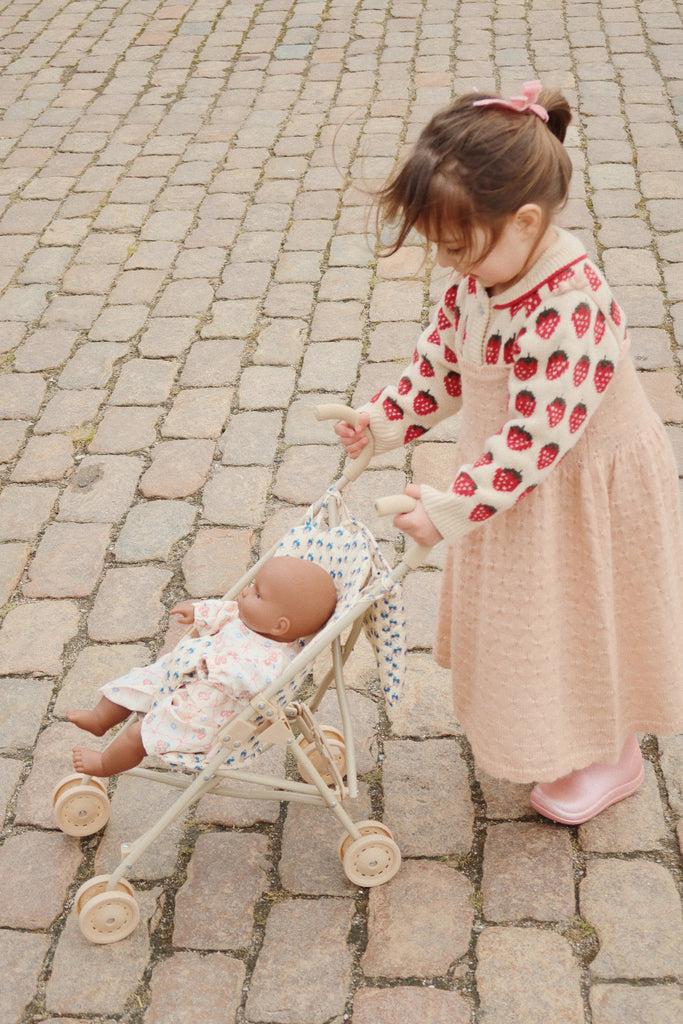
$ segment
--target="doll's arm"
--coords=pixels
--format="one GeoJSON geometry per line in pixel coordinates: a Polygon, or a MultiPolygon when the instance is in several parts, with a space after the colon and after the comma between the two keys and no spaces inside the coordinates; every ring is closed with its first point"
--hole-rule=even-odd
{"type": "Polygon", "coordinates": [[[228,622],[235,617],[237,610],[236,602],[219,599],[206,599],[194,604],[194,623],[201,633],[216,633],[228,622]]]}
{"type": "Polygon", "coordinates": [[[199,634],[212,634],[218,632],[224,625],[235,617],[237,612],[237,604],[233,601],[225,601],[221,599],[206,599],[193,604],[194,615],[193,621],[199,634]]]}
{"type": "Polygon", "coordinates": [[[170,615],[174,616],[180,625],[188,626],[194,623],[194,603],[189,601],[187,602],[182,602],[175,606],[170,611],[170,615]]]}

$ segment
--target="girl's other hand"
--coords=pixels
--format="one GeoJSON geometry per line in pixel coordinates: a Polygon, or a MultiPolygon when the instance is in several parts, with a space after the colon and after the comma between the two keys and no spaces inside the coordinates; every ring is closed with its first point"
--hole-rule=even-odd
{"type": "Polygon", "coordinates": [[[421,489],[419,485],[411,484],[404,489],[404,494],[417,499],[417,504],[414,510],[396,515],[393,520],[394,526],[411,537],[415,542],[422,546],[431,548],[444,539],[428,515],[420,499],[421,489]]]}
{"type": "Polygon", "coordinates": [[[182,602],[170,609],[170,615],[175,616],[180,624],[185,626],[190,625],[194,622],[194,606],[193,602],[182,602]]]}
{"type": "Polygon", "coordinates": [[[334,429],[346,449],[348,456],[353,459],[357,458],[361,451],[369,442],[369,438],[366,431],[367,426],[369,425],[370,417],[367,412],[361,412],[358,417],[357,425],[355,428],[343,421],[337,422],[334,429]]]}

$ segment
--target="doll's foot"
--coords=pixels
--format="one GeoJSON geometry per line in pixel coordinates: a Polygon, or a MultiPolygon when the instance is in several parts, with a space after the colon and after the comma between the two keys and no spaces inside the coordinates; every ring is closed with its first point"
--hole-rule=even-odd
{"type": "Polygon", "coordinates": [[[84,775],[100,777],[105,777],[109,774],[103,769],[102,753],[84,748],[73,748],[72,751],[73,764],[76,771],[84,775]]]}
{"type": "Polygon", "coordinates": [[[579,825],[589,821],[611,805],[633,794],[641,785],[644,775],[642,756],[635,733],[626,742],[617,764],[595,764],[573,772],[551,783],[536,784],[530,795],[531,806],[540,814],[559,823],[569,825],[579,825]]]}
{"type": "Polygon", "coordinates": [[[110,727],[101,721],[95,710],[75,709],[67,712],[67,719],[81,729],[99,737],[104,735],[110,727]]]}

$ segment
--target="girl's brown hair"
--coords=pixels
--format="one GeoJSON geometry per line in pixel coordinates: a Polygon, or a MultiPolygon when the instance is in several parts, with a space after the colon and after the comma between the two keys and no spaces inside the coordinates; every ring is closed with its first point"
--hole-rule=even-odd
{"type": "Polygon", "coordinates": [[[434,116],[422,132],[408,160],[378,193],[378,235],[386,225],[395,239],[385,247],[387,256],[399,250],[414,226],[430,241],[455,240],[469,258],[482,259],[492,250],[508,218],[527,202],[539,205],[544,213],[544,228],[566,203],[572,166],[563,143],[572,114],[565,98],[555,90],[542,90],[537,101],[549,111],[547,123],[530,111],[519,112],[498,106],[473,106],[476,100],[499,97],[476,93],[463,96],[434,116]],[[475,250],[475,229],[485,232],[485,251],[475,250]]]}

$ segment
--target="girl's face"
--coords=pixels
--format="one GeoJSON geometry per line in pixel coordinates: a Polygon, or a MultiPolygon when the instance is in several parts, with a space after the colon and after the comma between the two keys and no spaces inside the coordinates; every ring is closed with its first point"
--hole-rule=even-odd
{"type": "Polygon", "coordinates": [[[450,267],[462,274],[472,274],[491,295],[499,294],[518,281],[553,240],[555,230],[549,227],[544,231],[530,230],[526,222],[519,220],[517,215],[513,215],[507,221],[493,248],[481,258],[477,258],[477,252],[486,253],[486,235],[482,229],[476,227],[474,235],[473,255],[469,255],[456,239],[450,238],[441,239],[436,242],[438,264],[443,267],[450,267]]]}

